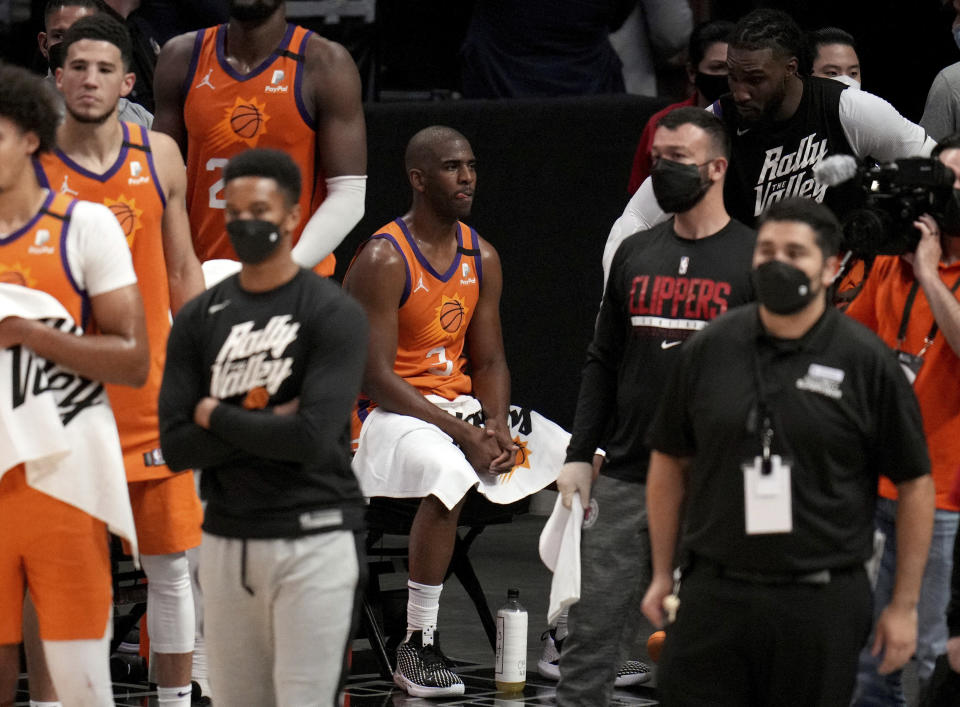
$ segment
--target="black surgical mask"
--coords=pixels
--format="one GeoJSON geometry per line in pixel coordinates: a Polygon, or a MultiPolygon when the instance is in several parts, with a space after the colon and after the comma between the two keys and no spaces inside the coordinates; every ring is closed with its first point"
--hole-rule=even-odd
{"type": "Polygon", "coordinates": [[[762,264],[753,271],[752,276],[758,299],[762,305],[772,312],[782,315],[792,314],[801,310],[813,299],[816,294],[807,275],[802,270],[781,261],[771,260],[762,264]]]}
{"type": "Polygon", "coordinates": [[[726,75],[719,75],[707,74],[697,71],[695,78],[695,84],[697,89],[711,105],[715,101],[722,95],[729,92],[728,80],[726,75]]]}
{"type": "Polygon", "coordinates": [[[282,239],[279,227],[274,223],[269,221],[256,219],[238,219],[227,223],[226,228],[230,241],[233,246],[238,258],[242,263],[254,265],[263,262],[276,250],[282,239]]]}
{"type": "Polygon", "coordinates": [[[699,166],[695,164],[685,164],[660,157],[651,171],[652,185],[655,197],[661,209],[667,213],[680,213],[690,210],[704,197],[712,182],[703,182],[700,175],[699,166]]]}

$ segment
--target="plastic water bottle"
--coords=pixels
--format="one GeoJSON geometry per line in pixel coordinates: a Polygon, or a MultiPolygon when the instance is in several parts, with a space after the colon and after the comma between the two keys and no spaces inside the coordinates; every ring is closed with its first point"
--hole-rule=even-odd
{"type": "Polygon", "coordinates": [[[507,594],[507,602],[497,610],[496,619],[497,626],[495,672],[495,683],[498,691],[506,693],[520,692],[524,689],[526,678],[527,636],[528,618],[527,612],[519,601],[519,589],[509,588],[507,594]]]}

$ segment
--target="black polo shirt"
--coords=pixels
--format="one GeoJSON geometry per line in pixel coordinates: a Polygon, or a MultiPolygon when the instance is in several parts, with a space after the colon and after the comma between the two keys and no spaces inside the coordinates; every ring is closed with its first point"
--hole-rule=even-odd
{"type": "Polygon", "coordinates": [[[648,436],[651,448],[679,457],[694,457],[688,482],[682,548],[733,568],[778,573],[848,567],[869,559],[872,551],[873,518],[878,478],[881,473],[897,483],[929,473],[929,462],[918,403],[891,350],[869,330],[831,307],[801,340],[782,340],[768,336],[760,324],[756,303],[731,310],[685,343],[648,436]],[[761,453],[757,418],[759,378],[774,430],[772,452],[790,461],[792,476],[793,531],[787,534],[746,535],[742,465],[761,453]]]}

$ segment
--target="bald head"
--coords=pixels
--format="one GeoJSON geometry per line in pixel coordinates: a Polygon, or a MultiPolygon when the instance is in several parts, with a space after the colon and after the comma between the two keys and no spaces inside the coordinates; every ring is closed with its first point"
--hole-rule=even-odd
{"type": "Polygon", "coordinates": [[[422,129],[413,136],[408,143],[405,154],[405,168],[408,172],[412,169],[425,169],[433,162],[439,159],[442,146],[450,142],[461,141],[469,146],[468,141],[459,131],[446,126],[436,125],[422,129]]]}

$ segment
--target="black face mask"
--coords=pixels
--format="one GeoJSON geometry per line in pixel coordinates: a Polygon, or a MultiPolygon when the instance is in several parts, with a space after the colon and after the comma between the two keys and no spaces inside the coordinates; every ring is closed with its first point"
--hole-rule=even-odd
{"type": "Polygon", "coordinates": [[[56,69],[62,68],[65,60],[65,54],[62,41],[51,45],[47,48],[48,58],[48,65],[51,73],[55,73],[56,69]]]}
{"type": "Polygon", "coordinates": [[[729,92],[728,80],[726,75],[719,75],[707,74],[697,71],[695,78],[695,84],[697,89],[711,105],[715,101],[722,95],[729,92]]]}
{"type": "Polygon", "coordinates": [[[960,191],[953,189],[946,205],[940,226],[944,234],[950,237],[960,237],[960,191]]]}
{"type": "Polygon", "coordinates": [[[230,241],[233,246],[238,258],[242,263],[254,265],[263,262],[276,250],[282,240],[279,228],[275,223],[269,221],[256,219],[239,219],[227,223],[226,228],[230,241]]]}
{"type": "Polygon", "coordinates": [[[699,165],[691,164],[684,164],[663,158],[659,158],[651,171],[652,185],[655,197],[661,209],[667,213],[680,213],[690,210],[703,198],[710,186],[711,182],[704,183],[701,179],[699,165]]]}
{"type": "Polygon", "coordinates": [[[772,312],[782,315],[792,314],[799,311],[811,301],[816,294],[807,275],[799,269],[781,261],[771,260],[762,264],[751,273],[759,302],[772,312]]]}

